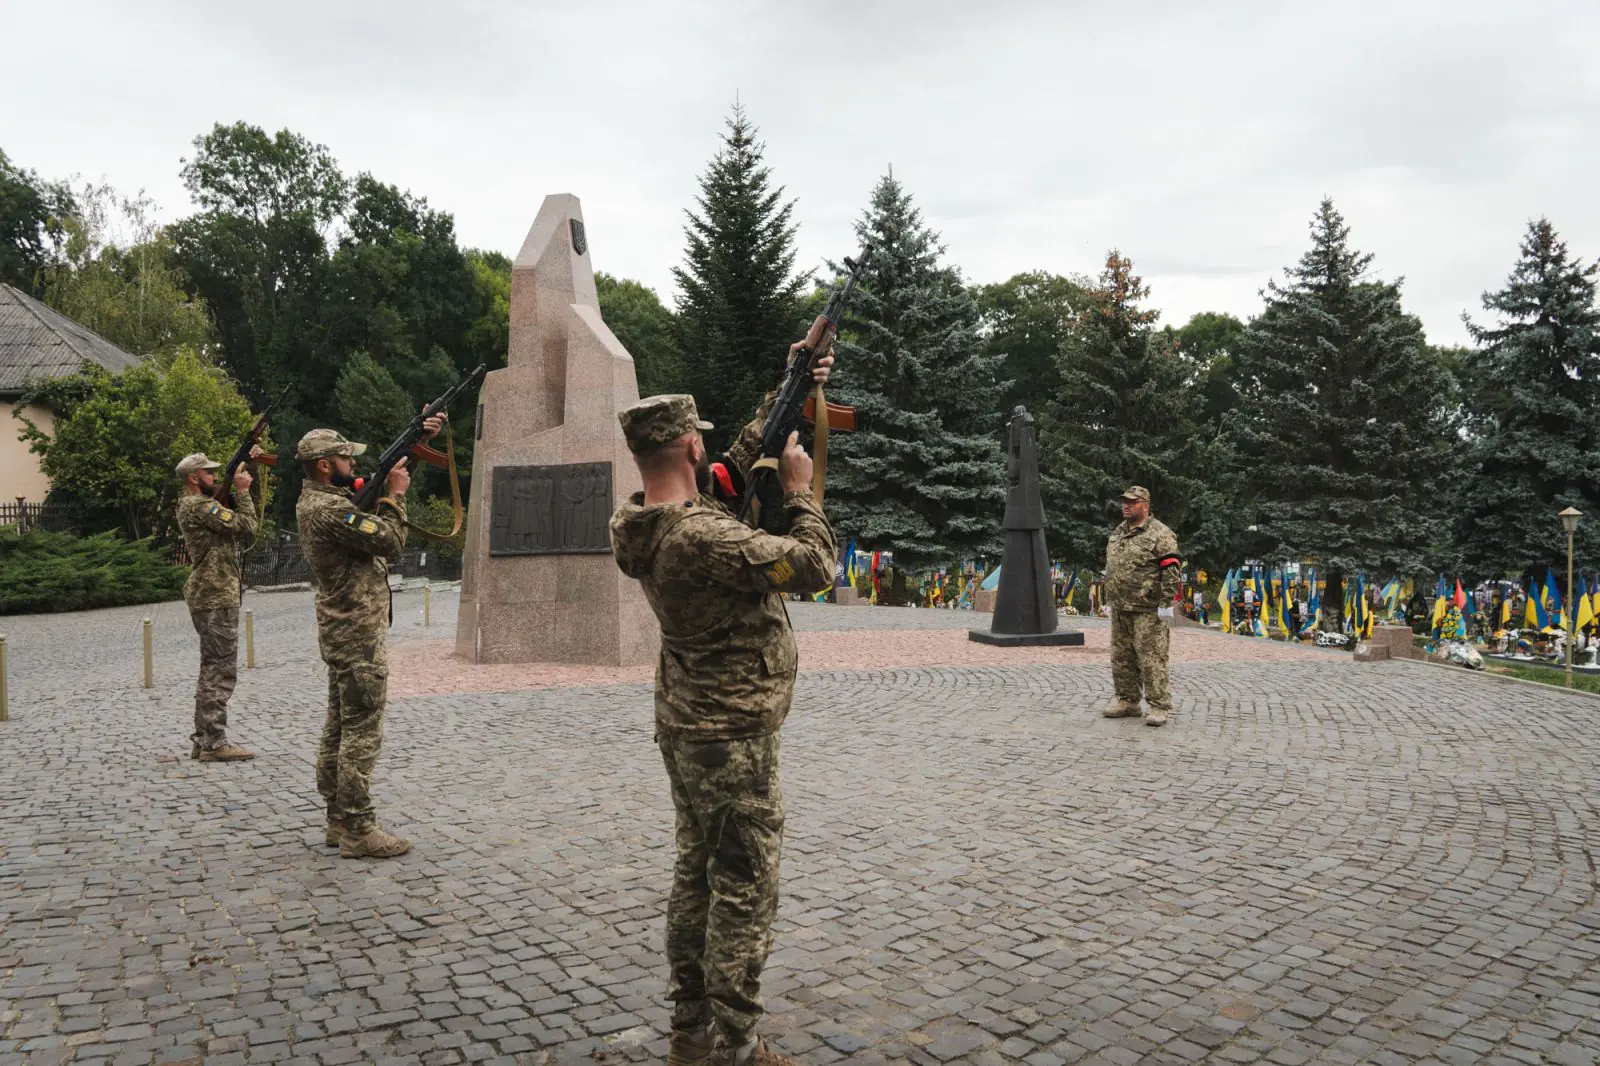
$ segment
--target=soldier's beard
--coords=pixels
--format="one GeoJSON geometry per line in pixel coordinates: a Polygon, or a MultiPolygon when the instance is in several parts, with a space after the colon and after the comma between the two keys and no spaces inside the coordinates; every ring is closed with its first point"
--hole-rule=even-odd
{"type": "Polygon", "coordinates": [[[347,488],[354,488],[357,483],[357,478],[351,474],[333,473],[330,477],[330,483],[336,487],[347,488]]]}
{"type": "Polygon", "coordinates": [[[710,495],[712,490],[712,478],[711,465],[708,453],[703,453],[695,466],[695,476],[697,491],[702,495],[710,495]]]}

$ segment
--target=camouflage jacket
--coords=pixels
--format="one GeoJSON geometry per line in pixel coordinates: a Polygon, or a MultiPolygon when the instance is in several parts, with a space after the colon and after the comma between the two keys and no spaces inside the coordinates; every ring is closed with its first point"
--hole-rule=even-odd
{"type": "Polygon", "coordinates": [[[185,602],[192,611],[238,608],[240,603],[240,547],[254,537],[259,525],[254,503],[247,492],[238,496],[236,509],[227,508],[206,495],[188,494],[180,496],[176,509],[176,519],[193,569],[183,590],[185,602]]]}
{"type": "Polygon", "coordinates": [[[781,592],[811,592],[831,584],[836,553],[832,530],[808,491],[784,494],[788,536],[776,536],[743,526],[725,507],[708,497],[646,507],[640,493],[619,508],[611,520],[613,551],[621,571],[639,581],[661,627],[662,643],[657,669],[656,718],[659,728],[673,735],[709,740],[755,736],[779,730],[791,706],[798,652],[781,592]]]}
{"type": "Polygon", "coordinates": [[[1107,603],[1114,609],[1129,612],[1154,612],[1157,608],[1171,605],[1181,586],[1181,563],[1176,536],[1170,528],[1150,517],[1142,526],[1135,526],[1125,521],[1115,529],[1108,540],[1104,586],[1107,603]]]}
{"type": "Polygon", "coordinates": [[[390,596],[387,561],[401,555],[406,539],[403,502],[384,497],[373,514],[356,510],[346,489],[306,481],[296,511],[303,552],[317,579],[316,609],[322,658],[329,663],[362,661],[381,662],[389,616],[390,596]]]}

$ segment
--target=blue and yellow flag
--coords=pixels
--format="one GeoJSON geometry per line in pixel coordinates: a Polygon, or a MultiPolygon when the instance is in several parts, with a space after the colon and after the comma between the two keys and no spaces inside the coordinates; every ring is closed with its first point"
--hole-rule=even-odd
{"type": "Polygon", "coordinates": [[[1580,586],[1578,591],[1575,612],[1575,623],[1577,628],[1581,630],[1590,625],[1596,618],[1586,578],[1579,576],[1580,586]]]}

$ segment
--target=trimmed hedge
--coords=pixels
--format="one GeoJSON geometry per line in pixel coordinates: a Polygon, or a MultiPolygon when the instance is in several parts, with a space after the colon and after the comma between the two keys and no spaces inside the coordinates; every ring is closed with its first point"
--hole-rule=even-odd
{"type": "Polygon", "coordinates": [[[0,614],[48,613],[166,601],[180,598],[190,568],[173,565],[149,539],[129,542],[113,532],[84,537],[35,529],[20,535],[12,528],[0,528],[0,614]]]}

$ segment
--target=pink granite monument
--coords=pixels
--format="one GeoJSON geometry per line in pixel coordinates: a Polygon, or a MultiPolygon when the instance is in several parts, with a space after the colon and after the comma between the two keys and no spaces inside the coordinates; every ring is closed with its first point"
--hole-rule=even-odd
{"type": "Polygon", "coordinates": [[[581,208],[575,195],[547,196],[513,265],[508,366],[485,376],[478,415],[457,636],[457,653],[474,663],[554,662],[631,667],[655,661],[660,631],[637,583],[621,574],[610,552],[608,519],[619,502],[642,487],[616,413],[639,398],[633,360],[601,319],[581,208]]]}

